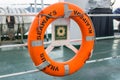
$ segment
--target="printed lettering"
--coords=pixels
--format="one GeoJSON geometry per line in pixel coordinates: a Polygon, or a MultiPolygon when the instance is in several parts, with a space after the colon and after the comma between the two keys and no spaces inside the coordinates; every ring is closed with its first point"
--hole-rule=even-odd
{"type": "Polygon", "coordinates": [[[54,10],[52,11],[48,14],[49,16],[44,16],[46,17],[41,21],[39,22],[41,22],[39,26],[36,28],[37,36],[37,40],[41,40],[43,31],[43,29],[45,25],[51,17],[48,17],[51,16],[53,16],[57,14],[58,13],[54,10]]]}
{"type": "Polygon", "coordinates": [[[48,20],[43,19],[43,20],[40,25],[40,26],[44,26],[47,21],[48,20]]]}
{"type": "Polygon", "coordinates": [[[46,60],[44,54],[45,53],[41,53],[40,55],[42,62],[45,62],[46,60]]]}
{"type": "Polygon", "coordinates": [[[52,70],[55,71],[59,71],[59,70],[58,66],[55,66],[50,64],[48,67],[52,70]]]}
{"type": "Polygon", "coordinates": [[[92,29],[90,25],[89,27],[88,30],[89,28],[89,33],[92,33],[92,29]]]}
{"type": "Polygon", "coordinates": [[[74,11],[74,15],[80,15],[80,12],[76,11],[74,11]]]}
{"type": "Polygon", "coordinates": [[[83,21],[86,23],[88,23],[85,17],[84,19],[83,17],[83,21]]]}
{"type": "MultiPolygon", "coordinates": [[[[49,65],[45,68],[44,67],[44,71],[47,67],[54,71],[59,71],[59,67],[57,66],[55,66],[51,64],[49,65]]],[[[46,60],[45,55],[44,57],[44,53],[41,53],[40,55],[42,63],[43,62],[47,61],[46,60]]]]}
{"type": "MultiPolygon", "coordinates": [[[[92,27],[87,19],[79,12],[75,10],[74,13],[74,15],[76,15],[80,17],[80,19],[82,19],[84,23],[85,23],[88,28],[89,33],[92,33],[92,27]]],[[[86,13],[85,16],[87,16],[86,13]]]]}
{"type": "Polygon", "coordinates": [[[36,29],[37,33],[37,40],[40,40],[41,38],[42,31],[43,27],[41,26],[40,26],[36,29]]]}
{"type": "Polygon", "coordinates": [[[76,15],[80,17],[82,19],[83,18],[83,14],[79,13],[81,12],[75,11],[74,10],[74,15],[76,15]]]}

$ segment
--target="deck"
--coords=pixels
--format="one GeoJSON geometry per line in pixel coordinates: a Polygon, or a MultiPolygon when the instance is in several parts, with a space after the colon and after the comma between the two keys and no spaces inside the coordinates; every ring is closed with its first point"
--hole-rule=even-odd
{"type": "MultiPolygon", "coordinates": [[[[38,72],[34,73],[21,75],[17,76],[8,77],[4,78],[0,78],[0,80],[120,80],[120,57],[119,59],[120,53],[120,39],[107,39],[103,40],[97,40],[95,43],[95,48],[92,57],[87,62],[82,69],[75,73],[71,75],[63,77],[56,77],[50,76],[42,72],[38,72]]],[[[13,73],[26,72],[24,71],[34,70],[36,69],[33,64],[33,63],[30,58],[28,51],[26,47],[18,47],[14,48],[1,48],[0,51],[0,76],[13,73]]],[[[67,55],[68,57],[72,55],[67,55]]],[[[66,51],[68,50],[69,51],[67,48],[66,51]]],[[[58,49],[57,47],[56,50],[58,49]]],[[[63,59],[62,57],[61,59],[63,59]]]]}

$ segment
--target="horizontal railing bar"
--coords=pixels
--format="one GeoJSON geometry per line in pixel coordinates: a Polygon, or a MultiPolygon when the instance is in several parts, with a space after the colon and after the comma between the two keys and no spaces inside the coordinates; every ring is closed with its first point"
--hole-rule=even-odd
{"type": "Polygon", "coordinates": [[[22,14],[18,13],[19,14],[15,13],[17,14],[13,13],[6,14],[0,13],[0,16],[36,16],[38,14],[34,13],[20,13],[22,14]]]}
{"type": "Polygon", "coordinates": [[[0,46],[0,48],[8,48],[11,47],[9,48],[16,47],[22,47],[27,46],[27,43],[23,43],[25,44],[17,44],[5,45],[0,46]]]}
{"type": "MultiPolygon", "coordinates": [[[[11,4],[7,3],[9,4],[0,4],[1,5],[35,5],[35,3],[34,3],[25,4],[27,3],[23,4],[25,3],[21,4],[17,3],[19,4],[11,4]]],[[[41,3],[37,3],[37,5],[43,5],[41,3]]],[[[51,5],[49,4],[43,4],[46,5],[51,5]]]]}
{"type": "MultiPolygon", "coordinates": [[[[18,13],[10,13],[6,14],[4,13],[0,13],[0,16],[36,16],[38,14],[36,13],[22,13],[20,14],[21,13],[16,14],[18,13]]],[[[96,16],[112,16],[110,17],[120,16],[120,14],[89,14],[87,15],[92,17],[93,15],[93,17],[96,16]]]]}
{"type": "Polygon", "coordinates": [[[108,39],[119,38],[120,38],[120,35],[114,35],[116,36],[112,36],[100,37],[96,37],[96,40],[101,40],[108,39]]]}
{"type": "Polygon", "coordinates": [[[112,17],[119,16],[120,16],[120,14],[88,14],[88,16],[94,16],[92,17],[97,16],[112,16],[110,17],[114,16],[112,17]]]}
{"type": "MultiPolygon", "coordinates": [[[[18,44],[6,45],[1,45],[0,48],[4,48],[15,47],[25,47],[29,44],[25,43],[23,44],[18,44]]],[[[107,39],[120,38],[119,34],[118,36],[114,36],[102,37],[98,37],[94,39],[96,40],[102,40],[107,39]]],[[[80,39],[72,39],[74,40],[70,40],[70,42],[78,42],[82,40],[80,39]]],[[[50,41],[48,42],[44,42],[44,45],[50,44],[52,42],[50,41]]]]}
{"type": "Polygon", "coordinates": [[[27,74],[39,72],[39,70],[35,69],[37,70],[32,70],[21,72],[9,74],[4,75],[0,75],[0,79],[3,78],[15,76],[27,74]]]}
{"type": "Polygon", "coordinates": [[[93,60],[89,60],[85,63],[90,63],[99,62],[107,60],[115,59],[120,58],[120,55],[116,56],[115,56],[104,58],[102,58],[93,60]]]}

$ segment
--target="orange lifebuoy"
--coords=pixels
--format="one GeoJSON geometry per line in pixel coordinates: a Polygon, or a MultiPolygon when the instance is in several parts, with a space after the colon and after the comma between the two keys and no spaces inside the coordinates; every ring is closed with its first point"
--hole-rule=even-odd
{"type": "Polygon", "coordinates": [[[55,76],[63,76],[72,74],[77,71],[84,65],[86,61],[89,57],[90,56],[94,46],[94,35],[95,37],[94,29],[92,23],[90,19],[84,12],[84,11],[77,6],[73,4],[65,2],[58,2],[60,3],[56,3],[52,5],[51,5],[48,7],[39,12],[37,16],[35,18],[30,28],[28,36],[28,48],[32,59],[36,67],[40,70],[50,75],[55,76]],[[71,14],[70,14],[69,18],[73,19],[79,26],[81,30],[82,34],[82,42],[80,48],[76,54],[73,58],[67,61],[63,62],[57,62],[51,59],[47,54],[44,48],[44,43],[43,45],[44,40],[44,36],[46,29],[50,23],[58,18],[63,17],[64,15],[64,5],[67,4],[70,10],[72,10],[71,14]]]}

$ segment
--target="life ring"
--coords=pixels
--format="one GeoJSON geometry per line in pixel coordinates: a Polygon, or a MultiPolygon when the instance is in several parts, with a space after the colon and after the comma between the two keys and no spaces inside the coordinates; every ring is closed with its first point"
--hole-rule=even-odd
{"type": "Polygon", "coordinates": [[[50,75],[55,76],[63,76],[72,74],[82,68],[82,67],[91,54],[94,46],[94,37],[95,35],[93,25],[89,17],[77,6],[73,4],[66,2],[61,2],[48,6],[50,7],[47,7],[38,13],[38,14],[35,18],[30,28],[28,36],[28,47],[30,54],[31,57],[36,67],[40,70],[50,75]],[[70,14],[69,18],[73,19],[79,26],[81,30],[82,34],[82,41],[80,49],[78,51],[75,56],[71,59],[67,61],[63,62],[57,62],[51,59],[47,54],[44,48],[44,43],[43,45],[44,40],[44,36],[46,29],[51,22],[59,18],[64,16],[64,5],[67,4],[70,10],[72,10],[71,14],[70,14]]]}

